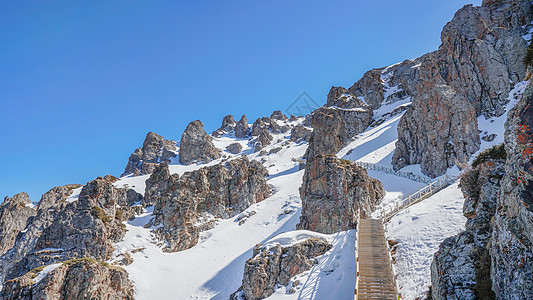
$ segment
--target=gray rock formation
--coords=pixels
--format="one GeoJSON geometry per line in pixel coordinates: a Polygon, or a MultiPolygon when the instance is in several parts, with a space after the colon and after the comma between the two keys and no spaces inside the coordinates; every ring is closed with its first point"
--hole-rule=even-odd
{"type": "Polygon", "coordinates": [[[476,117],[481,115],[488,117],[501,115],[507,102],[508,93],[513,85],[524,78],[525,70],[522,61],[527,45],[522,37],[526,32],[526,27],[533,18],[531,1],[503,0],[501,1],[484,1],[481,7],[466,6],[457,12],[454,18],[444,27],[441,37],[442,43],[438,50],[419,58],[417,79],[413,87],[408,89],[412,96],[412,105],[402,118],[398,128],[399,137],[392,164],[398,169],[410,164],[421,164],[423,172],[430,176],[440,176],[458,160],[464,163],[471,154],[479,149],[479,137],[476,117]]]}
{"type": "Polygon", "coordinates": [[[310,238],[302,242],[284,248],[279,243],[269,248],[258,244],[254,249],[252,258],[248,259],[245,265],[244,274],[241,288],[247,300],[256,300],[266,298],[273,294],[277,285],[288,285],[292,277],[303,272],[311,269],[316,263],[313,258],[322,255],[330,249],[331,245],[324,240],[315,238],[310,238]]]}
{"type": "Polygon", "coordinates": [[[172,158],[176,157],[176,151],[175,142],[166,140],[161,136],[152,132],[149,132],[144,140],[143,147],[136,149],[134,153],[130,157],[128,163],[122,176],[133,173],[135,175],[148,174],[152,173],[156,165],[161,162],[170,162],[172,158]]]}
{"type": "Polygon", "coordinates": [[[495,299],[491,287],[490,273],[491,263],[488,247],[490,241],[492,229],[491,220],[494,216],[497,205],[497,197],[500,190],[500,182],[504,173],[505,160],[489,160],[476,168],[466,172],[461,176],[460,186],[465,197],[463,212],[467,219],[466,230],[455,236],[446,239],[440,246],[431,265],[432,283],[432,293],[434,299],[447,299],[451,298],[458,299],[495,299]]]}
{"type": "Polygon", "coordinates": [[[195,163],[206,163],[221,157],[221,150],[215,147],[212,142],[213,138],[204,131],[202,122],[198,120],[190,122],[181,138],[179,153],[179,159],[180,163],[187,165],[195,163]]]}
{"type": "Polygon", "coordinates": [[[223,119],[221,127],[213,132],[212,135],[215,137],[219,137],[226,133],[233,131],[236,124],[236,123],[233,118],[233,115],[228,115],[223,118],[223,119]]]}
{"type": "Polygon", "coordinates": [[[490,274],[493,285],[493,289],[498,299],[533,299],[533,135],[532,131],[533,125],[533,87],[530,85],[522,99],[508,115],[508,120],[505,126],[506,130],[505,143],[507,155],[506,173],[502,180],[502,186],[495,216],[491,242],[490,253],[492,261],[490,274]]]}
{"type": "Polygon", "coordinates": [[[43,196],[38,206],[38,212],[24,234],[18,235],[15,245],[0,258],[3,262],[0,271],[0,279],[4,278],[11,279],[20,276],[37,267],[63,261],[74,258],[90,257],[103,260],[109,259],[114,249],[112,243],[117,242],[122,239],[125,233],[125,226],[121,223],[131,207],[127,206],[141,196],[124,189],[116,188],[109,182],[102,178],[98,178],[88,183],[82,190],[77,200],[71,201],[65,201],[71,192],[71,186],[54,188],[43,196]]]}
{"type": "Polygon", "coordinates": [[[288,121],[289,119],[288,117],[283,114],[280,110],[277,110],[272,113],[270,117],[272,119],[283,121],[288,121]]]}
{"type": "Polygon", "coordinates": [[[369,177],[366,169],[357,166],[349,161],[326,155],[319,155],[312,158],[308,157],[300,193],[302,201],[302,214],[297,228],[310,230],[328,234],[355,228],[357,217],[365,218],[369,216],[386,194],[380,181],[369,177]]]}
{"type": "Polygon", "coordinates": [[[39,269],[31,271],[22,276],[6,282],[0,294],[0,298],[5,300],[58,299],[133,299],[134,293],[133,288],[128,278],[128,273],[123,269],[119,267],[111,266],[104,262],[100,262],[89,259],[77,259],[65,262],[46,275],[43,279],[36,283],[35,278],[40,271],[39,269]]]}
{"type": "Polygon", "coordinates": [[[249,125],[247,119],[245,115],[243,115],[239,121],[236,124],[234,128],[234,132],[236,137],[239,138],[243,138],[247,137],[249,133],[248,134],[249,125]]]}
{"type": "Polygon", "coordinates": [[[345,146],[359,133],[364,131],[372,122],[372,110],[365,104],[359,100],[345,89],[333,87],[328,96],[328,102],[327,106],[319,108],[312,113],[311,117],[311,124],[313,131],[311,135],[308,148],[305,157],[311,157],[320,154],[335,154],[345,146]]]}
{"type": "Polygon", "coordinates": [[[225,150],[233,154],[237,154],[241,152],[243,148],[241,144],[239,143],[233,143],[229,145],[228,145],[225,150]]]}
{"type": "Polygon", "coordinates": [[[147,181],[145,196],[147,201],[155,203],[153,215],[155,216],[148,225],[162,226],[155,230],[157,238],[166,243],[165,251],[173,252],[187,249],[197,244],[200,230],[208,229],[213,218],[228,218],[241,212],[252,204],[262,201],[271,194],[271,190],[264,177],[268,175],[266,168],[257,161],[251,161],[244,155],[239,158],[184,174],[181,177],[177,174],[170,175],[167,164],[161,164],[147,181]]]}
{"type": "Polygon", "coordinates": [[[533,123],[533,87],[529,85],[523,97],[509,114],[506,124],[505,143],[507,158],[504,166],[502,162],[489,160],[475,169],[466,173],[460,182],[465,196],[464,212],[468,219],[465,231],[444,241],[435,255],[432,267],[432,290],[434,299],[491,299],[533,299],[533,184],[533,123]]]}
{"type": "Polygon", "coordinates": [[[28,195],[25,193],[20,193],[10,198],[5,196],[3,203],[0,204],[0,256],[8,250],[14,245],[16,237],[21,231],[25,229],[29,222],[31,222],[32,217],[36,215],[36,210],[31,206],[31,202],[28,195]]]}
{"type": "Polygon", "coordinates": [[[312,130],[307,128],[300,124],[291,129],[291,133],[290,138],[291,141],[299,143],[302,142],[309,142],[309,141],[311,137],[312,130]]]}

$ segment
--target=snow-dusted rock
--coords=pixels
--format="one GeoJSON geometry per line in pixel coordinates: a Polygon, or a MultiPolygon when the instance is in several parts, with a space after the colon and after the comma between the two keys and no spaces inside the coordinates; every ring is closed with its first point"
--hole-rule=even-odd
{"type": "Polygon", "coordinates": [[[143,147],[136,149],[130,157],[124,172],[123,175],[131,174],[138,175],[152,173],[155,165],[161,162],[170,162],[172,158],[176,157],[176,152],[175,142],[166,140],[161,136],[153,132],[149,132],[146,137],[143,143],[143,147]]]}
{"type": "Polygon", "coordinates": [[[402,118],[398,128],[398,142],[393,161],[394,167],[398,169],[410,164],[420,164],[424,173],[433,177],[442,175],[450,167],[454,166],[456,159],[462,163],[466,162],[471,154],[477,151],[480,144],[476,118],[481,115],[485,117],[498,116],[504,113],[504,105],[508,102],[507,96],[513,85],[524,79],[525,71],[522,60],[527,45],[522,35],[526,34],[526,27],[533,18],[531,1],[505,0],[503,1],[484,1],[481,7],[466,6],[459,10],[451,21],[444,27],[441,37],[442,43],[438,51],[424,55],[419,61],[417,77],[412,94],[412,105],[402,118]]]}
{"type": "Polygon", "coordinates": [[[300,124],[291,129],[291,131],[290,140],[294,142],[309,142],[311,136],[312,130],[307,128],[300,124]]]}
{"type": "Polygon", "coordinates": [[[48,266],[41,270],[37,269],[29,272],[22,276],[6,282],[0,294],[0,298],[5,300],[56,299],[133,299],[134,292],[131,283],[128,278],[128,273],[123,269],[119,267],[111,266],[106,263],[97,261],[90,259],[76,259],[61,264],[48,266]]]}
{"type": "Polygon", "coordinates": [[[252,258],[246,261],[241,289],[242,289],[247,300],[254,300],[263,299],[273,294],[277,285],[287,285],[292,277],[310,269],[315,263],[314,257],[320,256],[329,250],[331,246],[327,241],[317,238],[309,238],[304,241],[285,247],[280,244],[270,245],[266,246],[262,245],[257,245],[254,249],[252,258]]]}
{"type": "Polygon", "coordinates": [[[236,124],[234,128],[234,132],[236,137],[239,138],[245,138],[248,134],[249,125],[247,119],[245,115],[243,115],[239,121],[236,124]]]}
{"type": "Polygon", "coordinates": [[[149,225],[162,226],[154,231],[158,238],[167,243],[165,251],[172,252],[184,250],[194,246],[198,241],[200,231],[210,227],[210,222],[215,218],[227,218],[241,212],[252,204],[262,201],[271,194],[271,190],[264,177],[268,175],[266,168],[256,160],[251,161],[244,155],[239,158],[183,174],[180,178],[178,174],[169,175],[168,166],[164,163],[157,168],[148,181],[145,194],[147,200],[154,203],[154,218],[149,225]]]}
{"type": "Polygon", "coordinates": [[[487,246],[490,242],[492,229],[491,220],[495,214],[498,194],[500,190],[500,181],[504,173],[505,160],[490,160],[467,172],[462,175],[460,185],[465,198],[463,213],[467,217],[466,230],[445,240],[440,246],[438,251],[435,255],[431,266],[432,284],[432,294],[434,299],[448,299],[452,297],[459,299],[481,299],[494,298],[494,294],[491,289],[490,271],[491,267],[489,252],[487,246]]]}
{"type": "Polygon", "coordinates": [[[328,234],[355,228],[357,217],[368,217],[386,194],[380,181],[369,177],[366,169],[362,168],[347,160],[338,159],[334,156],[319,155],[312,158],[308,157],[300,193],[302,200],[302,214],[300,218],[300,222],[297,226],[298,229],[305,229],[328,234]]]}
{"type": "Polygon", "coordinates": [[[236,124],[236,122],[234,120],[233,115],[230,114],[230,115],[225,116],[223,119],[221,127],[213,132],[212,135],[212,136],[217,137],[219,137],[226,133],[233,131],[236,124]]]}
{"type": "Polygon", "coordinates": [[[498,201],[498,205],[494,220],[490,252],[492,260],[491,271],[492,287],[498,299],[533,299],[533,130],[533,88],[530,84],[522,99],[508,115],[508,120],[505,125],[506,131],[505,143],[507,155],[506,173],[501,182],[502,186],[498,201]]]}
{"type": "Polygon", "coordinates": [[[29,197],[26,193],[19,193],[12,197],[5,197],[3,202],[0,205],[0,256],[8,250],[14,245],[16,238],[20,231],[24,230],[30,221],[32,217],[36,215],[36,210],[31,204],[29,197]]]}
{"type": "Polygon", "coordinates": [[[195,163],[206,163],[221,157],[221,150],[216,148],[212,143],[213,138],[204,131],[202,122],[198,120],[190,122],[181,138],[179,153],[179,159],[180,163],[187,165],[195,163]]]}
{"type": "Polygon", "coordinates": [[[15,247],[2,256],[3,263],[0,277],[6,276],[10,279],[20,276],[33,269],[40,266],[55,263],[74,258],[91,257],[98,259],[106,260],[110,258],[114,249],[113,244],[123,238],[126,229],[122,223],[129,208],[127,204],[132,202],[128,197],[134,196],[138,200],[138,196],[130,193],[125,189],[113,187],[113,184],[99,177],[82,188],[78,197],[68,202],[69,189],[64,187],[56,188],[47,193],[43,207],[38,206],[38,212],[24,235],[19,236],[15,247]],[[55,198],[57,202],[53,205],[49,200],[55,198]]]}
{"type": "Polygon", "coordinates": [[[236,142],[227,146],[225,150],[233,154],[237,154],[241,152],[243,148],[243,147],[240,143],[236,143],[236,142]]]}

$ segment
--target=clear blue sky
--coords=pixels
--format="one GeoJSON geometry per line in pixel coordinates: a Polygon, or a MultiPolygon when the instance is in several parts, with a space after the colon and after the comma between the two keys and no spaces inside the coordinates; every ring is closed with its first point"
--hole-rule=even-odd
{"type": "Polygon", "coordinates": [[[208,133],[219,127],[222,117],[230,113],[237,117],[246,114],[250,122],[277,109],[285,110],[304,90],[320,104],[325,103],[327,93],[332,85],[349,87],[369,69],[388,65],[435,50],[440,43],[440,30],[459,8],[468,3],[480,5],[481,1],[448,0],[444,1],[411,0],[353,1],[231,1],[1,1],[0,6],[0,99],[1,106],[0,197],[26,191],[34,202],[51,187],[71,183],[84,183],[105,174],[121,175],[133,149],[140,147],[147,132],[154,131],[169,139],[179,140],[186,125],[192,120],[201,119],[208,133]]]}

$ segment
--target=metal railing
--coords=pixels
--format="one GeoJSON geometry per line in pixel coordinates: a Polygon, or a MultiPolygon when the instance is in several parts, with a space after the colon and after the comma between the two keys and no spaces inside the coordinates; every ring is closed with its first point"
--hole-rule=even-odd
{"type": "Polygon", "coordinates": [[[457,180],[457,177],[447,175],[440,178],[421,189],[405,198],[397,202],[396,205],[389,209],[383,209],[381,212],[381,218],[384,223],[389,221],[392,217],[402,210],[407,208],[431,196],[452,184],[457,180]]]}
{"type": "Polygon", "coordinates": [[[358,161],[354,161],[355,164],[368,170],[373,170],[382,172],[386,173],[405,178],[410,180],[419,182],[427,184],[430,184],[432,180],[430,178],[414,174],[395,170],[389,167],[387,167],[371,163],[360,162],[358,161]]]}

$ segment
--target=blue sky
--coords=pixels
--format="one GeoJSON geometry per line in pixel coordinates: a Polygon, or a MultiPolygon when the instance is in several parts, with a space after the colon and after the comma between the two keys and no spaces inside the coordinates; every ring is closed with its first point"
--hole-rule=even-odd
{"type": "Polygon", "coordinates": [[[194,119],[202,119],[208,132],[218,128],[223,116],[231,113],[237,118],[246,113],[250,122],[277,109],[285,110],[304,91],[322,106],[332,85],[349,87],[369,69],[388,65],[435,50],[440,43],[440,30],[464,4],[480,5],[481,1],[428,1],[418,0],[388,1],[229,1],[2,1],[0,5],[0,96],[1,109],[0,128],[2,142],[0,146],[0,197],[26,191],[34,202],[51,187],[72,183],[84,183],[105,174],[121,175],[133,149],[140,147],[147,132],[154,131],[169,139],[179,140],[187,124],[194,119]]]}

